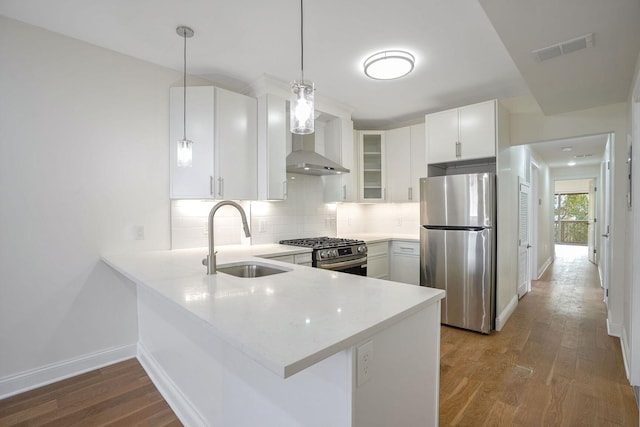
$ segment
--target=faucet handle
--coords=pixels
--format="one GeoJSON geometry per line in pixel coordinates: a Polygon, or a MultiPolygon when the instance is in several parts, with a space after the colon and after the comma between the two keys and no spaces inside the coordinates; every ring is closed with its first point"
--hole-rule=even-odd
{"type": "Polygon", "coordinates": [[[208,266],[208,263],[207,258],[203,258],[202,261],[202,265],[204,266],[208,266]]]}

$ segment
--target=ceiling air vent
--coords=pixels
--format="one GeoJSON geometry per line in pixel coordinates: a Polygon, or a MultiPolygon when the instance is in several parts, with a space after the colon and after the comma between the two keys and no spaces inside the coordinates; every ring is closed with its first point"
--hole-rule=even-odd
{"type": "Polygon", "coordinates": [[[585,48],[594,46],[594,34],[591,33],[586,35],[559,43],[540,49],[532,51],[532,53],[537,61],[543,61],[574,52],[585,48]]]}

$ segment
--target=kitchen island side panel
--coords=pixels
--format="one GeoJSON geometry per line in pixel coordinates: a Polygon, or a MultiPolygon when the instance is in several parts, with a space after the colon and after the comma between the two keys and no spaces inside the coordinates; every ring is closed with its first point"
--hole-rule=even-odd
{"type": "Polygon", "coordinates": [[[144,368],[160,370],[149,374],[152,379],[163,378],[169,380],[162,384],[156,384],[182,421],[188,425],[196,420],[212,426],[347,426],[351,425],[351,349],[343,350],[286,379],[279,377],[222,340],[209,330],[210,326],[172,302],[151,290],[139,286],[139,341],[146,354],[154,362],[144,368]],[[171,395],[181,396],[183,400],[172,399],[171,395]]]}
{"type": "MultiPolygon", "coordinates": [[[[438,425],[440,336],[440,300],[434,304],[373,336],[370,340],[373,346],[373,354],[370,365],[370,379],[359,386],[354,374],[354,418],[353,427],[414,426],[429,427],[438,425]]],[[[359,362],[357,345],[354,354],[354,367],[359,362]]]]}

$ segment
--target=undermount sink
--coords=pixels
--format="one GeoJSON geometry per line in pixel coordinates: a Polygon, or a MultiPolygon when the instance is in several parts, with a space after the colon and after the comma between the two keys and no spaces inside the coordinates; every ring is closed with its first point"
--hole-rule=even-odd
{"type": "Polygon", "coordinates": [[[216,272],[223,273],[242,278],[255,278],[288,272],[292,270],[268,264],[253,262],[242,262],[240,263],[227,264],[219,266],[218,267],[216,272]]]}

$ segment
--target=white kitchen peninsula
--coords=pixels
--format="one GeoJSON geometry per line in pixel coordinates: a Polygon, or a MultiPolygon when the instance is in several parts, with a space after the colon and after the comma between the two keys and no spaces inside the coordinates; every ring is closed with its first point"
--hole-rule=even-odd
{"type": "Polygon", "coordinates": [[[204,249],[164,251],[102,257],[105,262],[123,275],[122,280],[126,286],[136,283],[138,299],[138,357],[156,385],[184,423],[190,425],[239,426],[339,426],[438,425],[438,404],[440,300],[445,296],[443,291],[256,258],[260,256],[304,252],[305,249],[276,245],[220,248],[217,264],[245,261],[276,265],[288,272],[257,278],[239,278],[221,273],[207,276],[200,260],[207,254],[204,249]]]}

